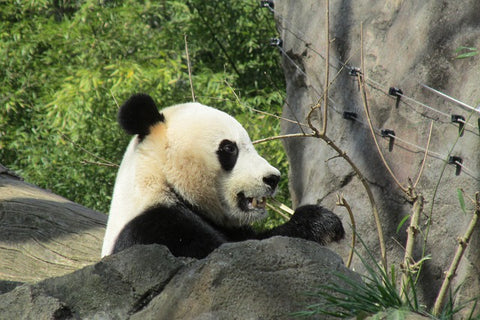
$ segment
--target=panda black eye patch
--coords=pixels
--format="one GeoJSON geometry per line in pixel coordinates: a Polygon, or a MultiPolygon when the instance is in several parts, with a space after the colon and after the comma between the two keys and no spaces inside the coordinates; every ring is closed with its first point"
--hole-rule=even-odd
{"type": "Polygon", "coordinates": [[[222,140],[219,145],[217,152],[216,152],[220,163],[222,167],[225,171],[231,171],[235,165],[238,157],[238,148],[235,142],[233,142],[229,140],[222,140]]]}

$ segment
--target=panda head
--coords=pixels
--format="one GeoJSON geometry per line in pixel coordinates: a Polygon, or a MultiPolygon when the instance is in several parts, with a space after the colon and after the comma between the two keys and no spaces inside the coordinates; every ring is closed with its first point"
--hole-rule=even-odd
{"type": "Polygon", "coordinates": [[[216,109],[196,103],[187,103],[166,108],[160,113],[151,97],[144,94],[133,95],[119,110],[119,123],[127,133],[135,135],[125,155],[117,179],[117,185],[121,175],[128,175],[130,182],[124,181],[120,185],[132,184],[127,186],[128,190],[113,192],[126,195],[134,197],[133,202],[138,211],[157,205],[172,206],[184,202],[200,212],[218,225],[235,226],[247,224],[266,215],[266,198],[274,194],[281,174],[263,158],[258,155],[246,131],[233,117],[216,109]]]}

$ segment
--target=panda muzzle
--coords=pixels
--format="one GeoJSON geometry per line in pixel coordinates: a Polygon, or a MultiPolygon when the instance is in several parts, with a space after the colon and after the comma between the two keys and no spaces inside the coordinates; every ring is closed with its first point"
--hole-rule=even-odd
{"type": "Polygon", "coordinates": [[[258,209],[265,209],[266,205],[266,197],[246,197],[244,193],[242,192],[237,195],[238,197],[238,206],[244,211],[246,211],[258,209]]]}
{"type": "Polygon", "coordinates": [[[255,208],[260,208],[264,209],[266,205],[266,197],[263,197],[260,199],[255,198],[247,198],[253,210],[255,208]],[[250,199],[251,199],[251,203],[250,200],[250,199]]]}

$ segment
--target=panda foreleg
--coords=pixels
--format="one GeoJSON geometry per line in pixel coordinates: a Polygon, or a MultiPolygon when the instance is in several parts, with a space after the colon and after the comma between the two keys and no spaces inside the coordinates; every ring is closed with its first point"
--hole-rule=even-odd
{"type": "Polygon", "coordinates": [[[168,247],[171,252],[174,256],[181,256],[197,258],[203,258],[227,240],[223,234],[217,230],[195,213],[189,209],[183,206],[171,207],[163,207],[161,206],[147,210],[129,222],[123,229],[117,238],[114,248],[113,253],[115,253],[137,244],[162,244],[168,247]]]}
{"type": "Polygon", "coordinates": [[[318,205],[306,205],[297,208],[294,214],[290,220],[284,224],[262,233],[258,234],[258,238],[266,238],[277,235],[301,238],[317,242],[323,245],[333,241],[340,241],[344,236],[345,232],[340,218],[332,212],[318,205]]]}

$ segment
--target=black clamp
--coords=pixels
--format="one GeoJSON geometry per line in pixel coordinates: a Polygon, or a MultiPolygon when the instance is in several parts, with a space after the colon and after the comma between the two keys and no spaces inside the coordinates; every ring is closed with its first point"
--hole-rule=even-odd
{"type": "Polygon", "coordinates": [[[343,118],[349,120],[354,120],[354,122],[357,118],[357,114],[356,112],[352,112],[344,111],[343,114],[343,118]]]}
{"type": "Polygon", "coordinates": [[[271,38],[270,41],[270,46],[279,47],[281,48],[283,46],[283,42],[282,39],[278,38],[271,38]]]}
{"type": "Polygon", "coordinates": [[[381,136],[386,138],[387,136],[389,139],[389,151],[391,152],[393,149],[395,138],[395,133],[393,130],[387,129],[382,129],[380,133],[381,133],[381,136]]]}
{"type": "Polygon", "coordinates": [[[356,67],[352,67],[349,72],[349,75],[352,76],[357,77],[355,76],[361,75],[361,71],[360,68],[356,67]]]}
{"type": "Polygon", "coordinates": [[[460,137],[463,136],[465,124],[466,123],[465,118],[464,116],[455,114],[452,114],[451,117],[451,122],[454,123],[458,123],[459,125],[459,135],[460,137]]]}
{"type": "Polygon", "coordinates": [[[389,90],[388,94],[394,96],[398,97],[402,97],[400,96],[403,95],[403,91],[401,89],[394,87],[390,87],[389,90]]]}
{"type": "Polygon", "coordinates": [[[455,175],[457,175],[458,176],[461,172],[463,160],[461,157],[455,156],[450,156],[448,162],[448,164],[452,164],[456,166],[456,170],[455,175]]]}
{"type": "Polygon", "coordinates": [[[273,12],[274,8],[274,1],[272,0],[261,0],[260,2],[260,6],[263,8],[267,8],[271,11],[273,12]]]}
{"type": "Polygon", "coordinates": [[[393,96],[396,97],[396,103],[395,107],[398,108],[399,106],[400,101],[402,94],[403,96],[403,91],[399,88],[394,87],[390,87],[388,93],[393,96]]]}

